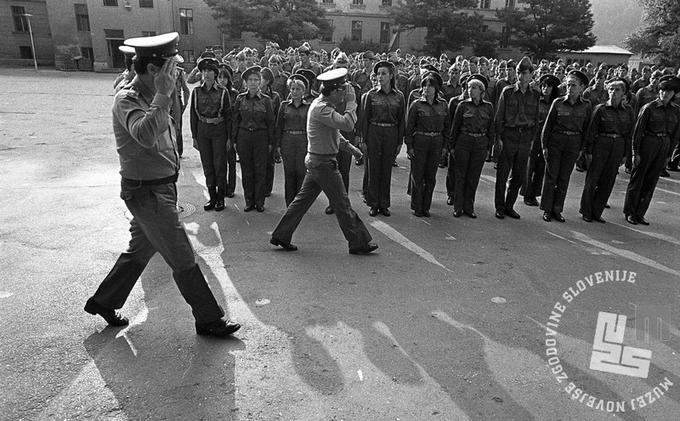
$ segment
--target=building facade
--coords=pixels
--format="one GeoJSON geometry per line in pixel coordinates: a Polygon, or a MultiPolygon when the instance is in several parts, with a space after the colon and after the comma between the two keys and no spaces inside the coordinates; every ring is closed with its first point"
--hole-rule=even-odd
{"type": "Polygon", "coordinates": [[[11,65],[33,65],[33,47],[31,41],[31,31],[33,36],[37,62],[41,65],[52,65],[54,61],[54,49],[51,37],[47,8],[45,0],[0,0],[0,64],[11,65]]]}

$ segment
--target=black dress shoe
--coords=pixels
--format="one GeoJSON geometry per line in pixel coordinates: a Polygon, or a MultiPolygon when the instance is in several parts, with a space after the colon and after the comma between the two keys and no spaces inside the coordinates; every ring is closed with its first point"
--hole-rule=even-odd
{"type": "Polygon", "coordinates": [[[348,253],[358,255],[368,254],[378,249],[378,245],[374,243],[368,243],[364,246],[355,248],[350,248],[348,253]]]}
{"type": "Polygon", "coordinates": [[[593,222],[593,218],[589,216],[585,215],[582,215],[582,219],[586,222],[591,223],[589,222],[593,222]]]}
{"type": "Polygon", "coordinates": [[[626,215],[626,217],[625,218],[628,223],[634,225],[638,225],[638,222],[635,216],[631,215],[626,215]]]}
{"type": "Polygon", "coordinates": [[[661,171],[660,176],[661,177],[670,177],[670,174],[665,168],[661,171]]]}
{"type": "Polygon", "coordinates": [[[210,200],[206,202],[203,207],[205,211],[209,211],[214,209],[216,205],[216,201],[214,200],[210,200]]]}
{"type": "Polygon", "coordinates": [[[249,212],[253,210],[255,210],[255,205],[249,205],[244,208],[244,212],[249,212]]]}
{"type": "Polygon", "coordinates": [[[431,215],[429,211],[425,210],[424,212],[423,210],[423,216],[428,217],[428,219],[431,215]]]}
{"type": "Polygon", "coordinates": [[[396,160],[395,160],[392,165],[394,167],[398,167],[398,164],[396,160]]]}
{"type": "Polygon", "coordinates": [[[256,211],[262,213],[260,212],[264,212],[264,210],[265,210],[263,205],[255,205],[255,207],[256,211]]]}
{"type": "Polygon", "coordinates": [[[360,166],[363,165],[363,158],[355,160],[355,164],[356,166],[360,166]]]}
{"type": "Polygon", "coordinates": [[[424,217],[424,213],[420,211],[413,211],[413,215],[417,217],[424,217]]]}
{"type": "Polygon", "coordinates": [[[289,251],[296,251],[298,250],[297,246],[294,245],[290,243],[284,242],[278,239],[272,237],[270,240],[270,244],[271,244],[275,246],[279,246],[283,248],[284,250],[289,251]]]}
{"type": "Polygon", "coordinates": [[[524,203],[528,206],[539,206],[539,203],[536,198],[532,197],[525,197],[524,199],[524,203]]]}
{"type": "Polygon", "coordinates": [[[266,194],[265,192],[265,197],[270,197],[272,193],[271,192],[267,192],[266,194]]]}
{"type": "Polygon", "coordinates": [[[495,212],[495,217],[499,219],[503,219],[505,218],[505,214],[503,210],[501,209],[497,209],[495,212]]]}
{"type": "Polygon", "coordinates": [[[91,297],[86,303],[84,310],[88,313],[94,315],[99,315],[111,326],[117,327],[129,325],[128,319],[119,315],[114,309],[107,308],[100,305],[93,300],[91,297]]]}
{"type": "Polygon", "coordinates": [[[369,214],[370,216],[374,217],[378,215],[378,208],[372,207],[371,209],[370,207],[369,214]]]}
{"type": "Polygon", "coordinates": [[[601,216],[599,217],[593,217],[593,220],[600,223],[606,223],[606,222],[601,216]]]}
{"type": "Polygon", "coordinates": [[[226,337],[231,335],[240,329],[241,325],[235,322],[227,320],[220,319],[214,322],[204,323],[198,323],[197,321],[195,325],[196,329],[196,333],[203,336],[226,337]]]}
{"type": "Polygon", "coordinates": [[[609,209],[612,207],[608,204],[608,203],[604,205],[606,206],[603,206],[607,209],[609,209]]]}
{"type": "Polygon", "coordinates": [[[643,216],[639,216],[636,218],[638,223],[647,226],[651,224],[643,217],[643,216]]]}
{"type": "Polygon", "coordinates": [[[454,198],[452,196],[448,196],[447,199],[447,205],[452,206],[454,203],[454,198]]]}
{"type": "Polygon", "coordinates": [[[380,208],[379,211],[383,216],[388,217],[392,214],[391,213],[388,208],[380,208]]]}
{"type": "Polygon", "coordinates": [[[513,209],[505,209],[505,214],[510,217],[514,219],[519,219],[522,217],[513,209]]]}
{"type": "Polygon", "coordinates": [[[325,214],[329,215],[334,213],[334,212],[333,208],[329,205],[330,206],[327,206],[325,210],[325,214]]]}
{"type": "Polygon", "coordinates": [[[556,221],[560,222],[564,222],[566,221],[564,217],[560,214],[562,213],[553,213],[553,217],[556,221]]]}
{"type": "Polygon", "coordinates": [[[463,211],[461,210],[456,210],[453,212],[453,216],[457,218],[462,216],[463,215],[463,211]]]}
{"type": "Polygon", "coordinates": [[[214,206],[215,211],[221,211],[225,209],[225,205],[224,200],[218,200],[215,204],[215,208],[214,206]]]}
{"type": "Polygon", "coordinates": [[[464,211],[465,215],[466,215],[471,218],[473,219],[477,218],[477,216],[475,212],[470,212],[464,211]]]}
{"type": "Polygon", "coordinates": [[[550,212],[544,212],[542,217],[544,221],[549,222],[553,221],[552,220],[552,214],[551,216],[550,212]]]}
{"type": "Polygon", "coordinates": [[[226,193],[226,197],[229,198],[233,198],[235,196],[234,192],[228,192],[230,193],[226,193]]]}

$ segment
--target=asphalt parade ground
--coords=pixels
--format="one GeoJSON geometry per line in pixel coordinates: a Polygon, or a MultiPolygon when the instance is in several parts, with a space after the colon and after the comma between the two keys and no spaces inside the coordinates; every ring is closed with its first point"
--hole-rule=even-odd
{"type": "Polygon", "coordinates": [[[245,213],[241,185],[222,213],[202,211],[207,195],[197,151],[193,149],[185,112],[185,153],[178,185],[182,219],[208,282],[230,317],[244,325],[233,339],[221,340],[196,336],[191,313],[173,282],[170,269],[158,255],[152,259],[122,311],[132,322],[126,329],[107,328],[103,320],[83,312],[83,306],[129,242],[129,216],[119,195],[118,164],[111,123],[114,75],[0,68],[0,337],[0,419],[116,420],[680,420],[680,213],[680,172],[660,180],[647,218],[651,226],[628,226],[621,212],[628,176],[621,170],[603,224],[582,222],[577,211],[585,174],[573,173],[562,223],[542,221],[540,210],[517,203],[520,220],[493,218],[493,164],[485,164],[476,202],[477,219],[455,218],[445,200],[444,170],[439,171],[431,219],[414,217],[406,193],[409,163],[403,151],[393,172],[391,217],[371,217],[359,194],[364,167],[351,166],[351,202],[380,247],[373,256],[351,256],[334,216],[324,215],[327,200],[321,194],[292,239],[300,249],[292,254],[274,249],[267,240],[284,210],[282,166],[277,166],[274,192],[262,213],[245,213]]]}

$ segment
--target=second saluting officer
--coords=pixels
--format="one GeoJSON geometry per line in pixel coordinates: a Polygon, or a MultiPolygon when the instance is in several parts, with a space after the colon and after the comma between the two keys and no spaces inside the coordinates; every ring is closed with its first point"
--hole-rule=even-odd
{"type": "Polygon", "coordinates": [[[307,118],[307,127],[308,151],[305,161],[307,172],[300,190],[273,232],[270,243],[291,252],[298,249],[291,242],[292,236],[308,209],[322,191],[327,195],[349,247],[349,254],[368,254],[379,247],[371,241],[371,235],[352,208],[337,166],[337,152],[341,148],[350,150],[355,157],[361,157],[361,151],[355,147],[340,135],[339,130],[351,131],[356,122],[356,111],[357,105],[354,89],[346,83],[347,69],[339,68],[319,75],[317,79],[321,82],[321,96],[312,102],[307,118]],[[344,113],[340,114],[335,110],[344,105],[344,113]]]}

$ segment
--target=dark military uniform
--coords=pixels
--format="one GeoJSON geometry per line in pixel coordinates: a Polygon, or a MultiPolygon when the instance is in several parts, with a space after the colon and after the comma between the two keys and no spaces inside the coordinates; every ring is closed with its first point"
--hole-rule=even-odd
{"type": "Polygon", "coordinates": [[[266,166],[269,153],[274,144],[274,135],[275,117],[271,98],[259,91],[252,97],[246,92],[238,95],[233,108],[233,125],[234,137],[238,150],[242,172],[242,180],[246,210],[251,210],[255,208],[259,211],[263,210],[266,190],[266,166]]]}
{"type": "Polygon", "coordinates": [[[614,107],[609,100],[607,103],[596,106],[591,118],[585,149],[586,154],[593,156],[587,172],[580,207],[580,212],[586,220],[591,219],[600,221],[604,209],[614,186],[619,167],[623,158],[631,153],[631,137],[634,121],[632,109],[624,104],[614,107]]]}
{"type": "Polygon", "coordinates": [[[455,163],[455,169],[454,212],[458,213],[462,212],[468,215],[474,215],[474,205],[476,193],[485,159],[491,144],[490,139],[495,138],[494,127],[494,109],[491,103],[483,99],[478,105],[471,99],[466,99],[457,106],[453,119],[451,134],[450,148],[453,152],[455,163]]]}
{"type": "Polygon", "coordinates": [[[292,100],[287,100],[281,103],[277,116],[276,131],[277,146],[281,148],[281,153],[284,169],[284,195],[286,206],[289,206],[300,189],[306,173],[304,161],[307,151],[307,146],[306,123],[309,107],[309,103],[302,102],[296,106],[292,100]]]}
{"type": "MultiPolygon", "coordinates": [[[[267,158],[266,175],[265,196],[268,197],[271,195],[273,189],[273,185],[275,174],[275,169],[277,160],[275,156],[276,153],[275,148],[272,148],[267,158]]],[[[275,118],[279,110],[281,102],[281,98],[277,92],[270,87],[263,89],[263,93],[270,97],[272,101],[272,109],[274,110],[275,118]]]]}
{"type": "Polygon", "coordinates": [[[196,139],[211,201],[213,206],[218,202],[223,201],[227,191],[227,141],[230,137],[231,131],[231,107],[230,98],[226,89],[215,81],[209,89],[204,81],[200,86],[193,90],[190,113],[190,117],[192,137],[196,139]]]}
{"type": "MultiPolygon", "coordinates": [[[[450,148],[450,142],[447,146],[449,149],[446,179],[445,179],[447,194],[447,204],[452,205],[454,204],[455,188],[455,156],[453,152],[450,148]]],[[[450,121],[449,127],[452,126],[456,110],[459,104],[466,99],[462,93],[461,95],[451,98],[448,103],[448,114],[450,121]]]]}
{"type": "Polygon", "coordinates": [[[538,119],[538,125],[535,131],[528,157],[527,170],[527,174],[522,193],[525,198],[525,202],[534,202],[532,206],[536,206],[535,198],[541,195],[541,191],[545,170],[545,162],[542,149],[541,140],[541,130],[544,124],[551,105],[548,98],[542,97],[539,102],[538,119]]]}
{"type": "Polygon", "coordinates": [[[495,119],[496,131],[503,141],[503,145],[498,162],[495,187],[495,206],[498,217],[514,212],[513,207],[525,178],[529,152],[536,128],[538,124],[538,117],[540,94],[527,86],[526,92],[522,93],[518,82],[514,85],[506,87],[499,97],[495,119]],[[511,172],[510,182],[506,192],[506,183],[511,172]]]}
{"type": "Polygon", "coordinates": [[[680,136],[680,109],[672,102],[664,106],[661,100],[657,99],[643,107],[634,128],[632,144],[632,155],[640,157],[639,165],[633,168],[626,193],[623,212],[627,216],[632,216],[638,221],[645,216],[651,202],[652,196],[659,178],[659,174],[664,167],[669,151],[677,143],[680,136]]]}
{"type": "Polygon", "coordinates": [[[554,101],[550,109],[544,125],[541,137],[542,150],[548,151],[546,158],[546,168],[540,205],[540,209],[554,216],[561,217],[570,177],[579,154],[585,142],[585,138],[592,111],[590,103],[579,97],[574,104],[570,104],[567,97],[560,97],[554,101]]]}
{"type": "Polygon", "coordinates": [[[372,208],[387,210],[390,206],[390,192],[392,165],[395,159],[397,148],[402,140],[404,132],[405,102],[404,95],[393,87],[388,94],[379,87],[371,90],[362,97],[362,123],[363,137],[367,146],[369,175],[367,204],[372,208]]]}
{"type": "Polygon", "coordinates": [[[583,93],[582,97],[590,102],[593,107],[607,102],[609,98],[608,91],[604,87],[599,89],[595,86],[592,86],[585,89],[583,93]]]}
{"type": "Polygon", "coordinates": [[[458,84],[454,85],[447,81],[442,87],[442,91],[444,99],[447,103],[451,98],[462,95],[463,90],[462,85],[458,84]]]}
{"type": "Polygon", "coordinates": [[[432,201],[439,159],[450,134],[450,122],[448,114],[447,103],[436,94],[433,104],[428,103],[424,97],[415,101],[409,106],[408,117],[405,134],[405,142],[408,149],[413,149],[415,154],[411,161],[411,170],[410,183],[412,187],[411,196],[411,209],[415,211],[417,216],[423,215],[428,216],[432,201]]]}

